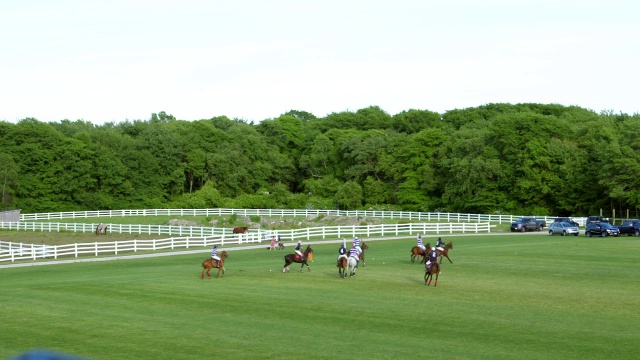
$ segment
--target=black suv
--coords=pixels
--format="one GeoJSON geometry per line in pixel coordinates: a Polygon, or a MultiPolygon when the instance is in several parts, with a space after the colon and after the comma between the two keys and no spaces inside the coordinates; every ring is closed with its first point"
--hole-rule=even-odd
{"type": "Polygon", "coordinates": [[[634,235],[635,236],[640,236],[640,220],[636,219],[629,219],[624,221],[621,225],[618,226],[621,235],[626,234],[630,236],[634,235]]]}
{"type": "Polygon", "coordinates": [[[569,217],[556,217],[553,222],[566,222],[571,224],[574,226],[579,227],[579,224],[571,218],[569,217]]]}
{"type": "Polygon", "coordinates": [[[596,236],[600,236],[604,237],[609,236],[619,236],[621,231],[617,228],[606,222],[591,222],[586,225],[585,232],[586,237],[596,236]]]}

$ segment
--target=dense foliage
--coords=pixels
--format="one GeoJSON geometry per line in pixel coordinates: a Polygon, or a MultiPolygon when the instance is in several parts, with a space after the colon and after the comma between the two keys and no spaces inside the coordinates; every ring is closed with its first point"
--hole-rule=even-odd
{"type": "Polygon", "coordinates": [[[580,107],[549,104],[490,104],[476,108],[458,109],[441,114],[425,110],[408,110],[392,116],[375,106],[352,112],[333,113],[321,119],[305,111],[292,111],[256,124],[223,116],[194,121],[179,120],[163,111],[148,119],[96,125],[81,120],[44,123],[30,117],[17,123],[0,122],[0,172],[2,183],[2,209],[19,208],[25,212],[164,207],[199,208],[214,207],[255,208],[390,209],[421,211],[579,215],[639,208],[640,199],[640,115],[597,113],[580,107]]]}

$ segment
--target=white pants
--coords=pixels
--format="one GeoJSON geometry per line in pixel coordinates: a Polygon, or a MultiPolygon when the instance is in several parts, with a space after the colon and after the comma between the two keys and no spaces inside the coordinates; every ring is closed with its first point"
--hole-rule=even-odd
{"type": "Polygon", "coordinates": [[[303,255],[299,250],[295,250],[295,253],[302,257],[303,255]]]}
{"type": "Polygon", "coordinates": [[[346,260],[347,256],[348,255],[343,254],[342,255],[338,255],[340,256],[336,259],[339,260],[342,258],[345,258],[346,260]]]}
{"type": "Polygon", "coordinates": [[[362,254],[362,250],[360,246],[358,246],[354,247],[358,250],[358,254],[362,254]]]}
{"type": "Polygon", "coordinates": [[[220,256],[219,258],[216,254],[216,256],[212,256],[212,259],[219,261],[220,261],[220,256]]]}
{"type": "Polygon", "coordinates": [[[426,249],[427,248],[423,245],[417,245],[421,250],[425,251],[426,249]]]}

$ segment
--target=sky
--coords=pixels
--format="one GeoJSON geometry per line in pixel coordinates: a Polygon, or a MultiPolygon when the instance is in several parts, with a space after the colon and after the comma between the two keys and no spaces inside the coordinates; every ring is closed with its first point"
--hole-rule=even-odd
{"type": "Polygon", "coordinates": [[[16,122],[27,117],[47,122],[84,120],[96,124],[149,119],[152,113],[165,112],[185,121],[223,116],[257,122],[277,117],[290,110],[308,111],[318,117],[375,106],[392,115],[412,109],[442,112],[494,103],[550,103],[632,115],[640,112],[640,6],[638,1],[606,0],[486,0],[482,1],[460,0],[365,0],[239,0],[213,1],[117,0],[101,1],[79,0],[0,0],[0,121],[16,122]]]}

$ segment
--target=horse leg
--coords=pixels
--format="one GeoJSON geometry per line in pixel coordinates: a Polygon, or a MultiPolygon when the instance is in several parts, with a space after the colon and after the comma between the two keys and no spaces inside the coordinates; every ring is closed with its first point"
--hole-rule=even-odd
{"type": "Polygon", "coordinates": [[[436,273],[436,277],[434,285],[435,288],[437,286],[438,278],[439,271],[437,272],[436,273]]]}

